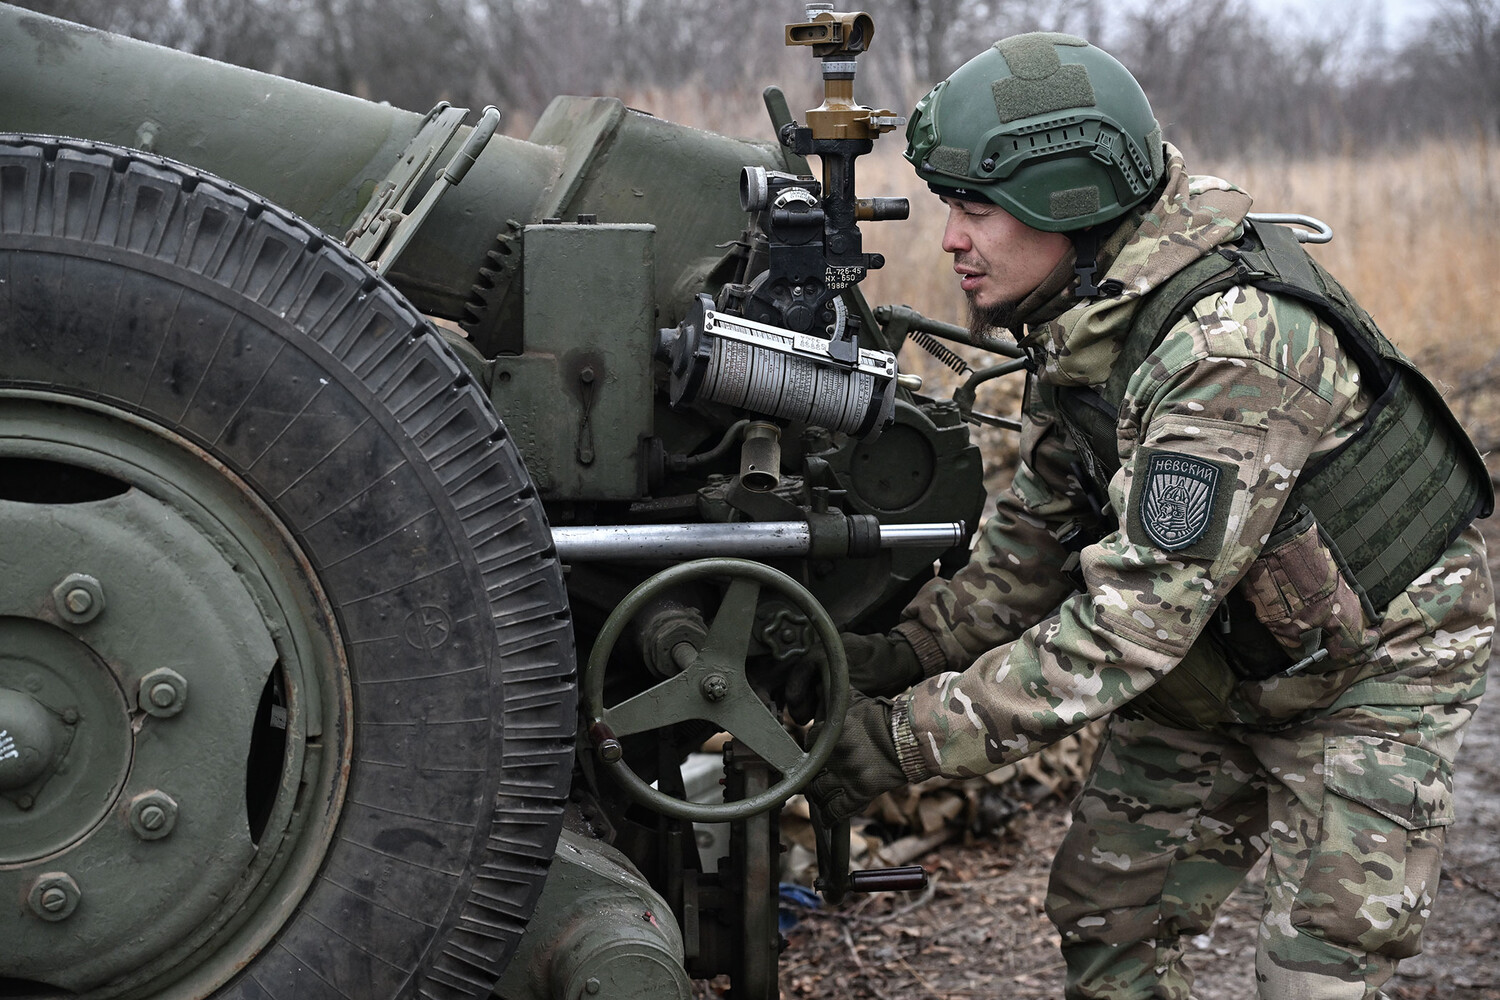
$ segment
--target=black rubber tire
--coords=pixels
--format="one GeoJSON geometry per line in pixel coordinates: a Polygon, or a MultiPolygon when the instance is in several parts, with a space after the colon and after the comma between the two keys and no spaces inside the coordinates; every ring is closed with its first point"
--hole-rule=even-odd
{"type": "Polygon", "coordinates": [[[546,521],[521,459],[489,403],[433,328],[401,295],[323,233],[247,191],[183,165],[125,149],[74,140],[0,135],[0,391],[36,389],[97,401],[152,421],[201,447],[252,487],[301,546],[335,612],[350,667],[355,727],[347,798],[319,874],[273,941],[214,997],[316,998],[485,997],[514,950],[546,877],[569,787],[576,722],[575,657],[564,586],[546,521]],[[425,615],[439,624],[426,651],[404,627],[425,615]]]}

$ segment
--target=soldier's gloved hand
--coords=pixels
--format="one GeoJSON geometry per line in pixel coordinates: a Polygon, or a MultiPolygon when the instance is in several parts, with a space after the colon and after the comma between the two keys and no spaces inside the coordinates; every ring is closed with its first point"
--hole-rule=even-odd
{"type": "MultiPolygon", "coordinates": [[[[923,678],[923,670],[911,645],[898,631],[884,634],[864,635],[843,632],[840,636],[848,662],[850,688],[871,696],[888,697],[903,692],[923,678]]],[[[803,725],[815,716],[819,701],[825,651],[820,643],[804,660],[793,668],[785,688],[787,707],[794,720],[803,725]]]]}
{"type": "MultiPolygon", "coordinates": [[[[839,739],[825,766],[805,789],[804,794],[816,806],[823,821],[831,826],[860,812],[879,794],[908,784],[900,764],[891,731],[891,708],[887,702],[866,697],[857,691],[851,691],[849,707],[839,739]]],[[[815,725],[808,735],[814,741],[820,727],[815,725]]]]}

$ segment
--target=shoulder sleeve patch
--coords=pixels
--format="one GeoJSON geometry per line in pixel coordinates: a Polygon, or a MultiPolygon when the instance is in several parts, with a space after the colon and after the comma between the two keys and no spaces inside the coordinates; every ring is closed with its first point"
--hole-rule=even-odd
{"type": "Polygon", "coordinates": [[[1236,481],[1236,472],[1233,466],[1182,453],[1143,448],[1138,455],[1128,512],[1130,534],[1166,551],[1177,552],[1197,545],[1204,554],[1216,553],[1222,540],[1236,481]]]}

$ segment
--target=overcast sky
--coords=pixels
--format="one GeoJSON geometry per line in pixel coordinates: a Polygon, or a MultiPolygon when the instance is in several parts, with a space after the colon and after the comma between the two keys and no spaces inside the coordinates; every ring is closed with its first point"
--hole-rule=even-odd
{"type": "Polygon", "coordinates": [[[1331,25],[1359,22],[1362,26],[1378,19],[1384,20],[1388,40],[1396,43],[1413,24],[1426,18],[1431,12],[1431,0],[1252,0],[1258,5],[1270,11],[1274,11],[1313,30],[1326,31],[1331,25]]]}

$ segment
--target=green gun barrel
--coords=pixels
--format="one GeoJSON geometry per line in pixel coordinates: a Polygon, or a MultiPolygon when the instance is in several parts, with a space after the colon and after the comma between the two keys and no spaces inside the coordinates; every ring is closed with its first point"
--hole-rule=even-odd
{"type": "MultiPolygon", "coordinates": [[[[389,175],[422,125],[423,115],[0,5],[0,130],[74,136],[145,149],[227,178],[300,215],[331,236],[342,238],[381,181],[389,175]]],[[[650,223],[657,228],[656,295],[664,325],[674,323],[701,279],[745,225],[737,188],[740,168],[750,164],[785,170],[779,145],[739,140],[681,126],[627,109],[616,99],[560,97],[547,108],[528,140],[495,134],[462,183],[445,194],[387,276],[421,309],[431,315],[463,321],[474,311],[473,285],[508,225],[592,216],[602,223],[650,223]]],[[[420,186],[429,186],[469,131],[465,126],[420,186]]]]}

